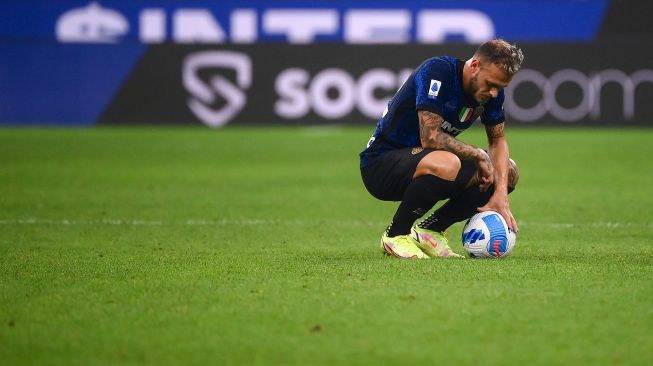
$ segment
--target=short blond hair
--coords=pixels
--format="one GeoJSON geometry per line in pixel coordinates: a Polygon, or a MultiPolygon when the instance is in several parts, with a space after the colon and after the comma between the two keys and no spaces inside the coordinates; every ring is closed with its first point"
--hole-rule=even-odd
{"type": "Polygon", "coordinates": [[[481,44],[475,52],[474,57],[495,64],[505,71],[511,77],[518,72],[524,59],[523,51],[515,45],[517,44],[511,44],[502,39],[494,39],[481,44]]]}

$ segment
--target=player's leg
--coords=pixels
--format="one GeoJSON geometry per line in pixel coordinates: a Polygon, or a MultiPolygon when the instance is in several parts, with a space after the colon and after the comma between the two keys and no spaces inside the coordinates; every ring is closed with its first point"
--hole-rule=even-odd
{"type": "MultiPolygon", "coordinates": [[[[462,169],[463,165],[459,158],[453,154],[442,151],[437,151],[437,153],[445,154],[455,157],[455,162],[444,159],[433,153],[423,159],[416,169],[415,176],[435,175],[449,182],[448,191],[440,190],[438,199],[427,203],[432,205],[429,208],[442,199],[454,196],[465,189],[465,185],[471,178],[475,174],[476,170],[462,169]],[[443,164],[450,169],[442,169],[443,164]],[[444,172],[449,174],[440,174],[444,172]]],[[[445,236],[438,232],[432,232],[428,230],[421,230],[418,228],[413,228],[413,224],[410,224],[412,229],[411,236],[415,241],[419,248],[430,257],[462,257],[452,251],[445,236]]],[[[419,217],[416,217],[412,222],[414,223],[419,217]]]]}
{"type": "Polygon", "coordinates": [[[436,202],[452,195],[455,187],[461,184],[456,179],[460,166],[460,160],[453,154],[444,151],[424,150],[420,148],[413,149],[399,149],[388,152],[378,161],[371,166],[362,170],[363,180],[368,191],[377,198],[384,200],[401,201],[391,224],[383,235],[381,243],[383,249],[386,253],[401,257],[410,258],[426,257],[409,235],[413,223],[431,209],[436,202]]]}
{"type": "Polygon", "coordinates": [[[461,163],[459,158],[450,152],[442,151],[432,151],[422,158],[417,165],[411,181],[406,190],[384,239],[386,243],[391,243],[394,238],[410,238],[428,257],[461,257],[450,249],[446,242],[440,242],[434,245],[432,241],[421,240],[417,237],[411,236],[410,232],[414,222],[425,214],[439,201],[449,197],[462,187],[462,183],[459,177],[461,163]]]}
{"type": "Polygon", "coordinates": [[[455,187],[455,179],[461,167],[460,159],[454,154],[444,151],[431,151],[419,161],[412,176],[412,180],[406,188],[399,206],[387,231],[389,237],[409,234],[413,223],[431,209],[438,201],[451,196],[455,187]]]}
{"type": "MultiPolygon", "coordinates": [[[[471,177],[464,190],[454,196],[446,203],[427,218],[415,226],[417,230],[422,229],[437,233],[442,233],[452,225],[457,222],[465,220],[477,213],[477,208],[486,204],[495,190],[493,185],[485,192],[481,192],[479,188],[479,183],[476,174],[475,164],[472,162],[463,162],[461,171],[467,171],[466,175],[472,172],[471,177]]],[[[512,192],[515,188],[519,179],[519,172],[515,163],[511,158],[509,166],[508,193],[512,192]]]]}

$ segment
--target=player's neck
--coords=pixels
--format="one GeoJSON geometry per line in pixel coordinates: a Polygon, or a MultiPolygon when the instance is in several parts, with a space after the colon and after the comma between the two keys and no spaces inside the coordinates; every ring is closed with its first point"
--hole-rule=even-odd
{"type": "Polygon", "coordinates": [[[473,72],[472,70],[471,63],[472,59],[468,59],[468,60],[464,62],[461,81],[462,85],[462,91],[468,103],[475,105],[479,103],[476,103],[470,90],[471,80],[473,72]]]}

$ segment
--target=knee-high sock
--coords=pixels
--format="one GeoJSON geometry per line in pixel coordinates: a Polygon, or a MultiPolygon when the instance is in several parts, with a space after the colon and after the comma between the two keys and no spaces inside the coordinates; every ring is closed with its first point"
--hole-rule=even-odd
{"type": "Polygon", "coordinates": [[[446,180],[432,175],[425,175],[416,178],[410,183],[404,194],[403,199],[397,210],[387,231],[387,235],[390,237],[409,234],[413,223],[431,209],[439,200],[450,197],[455,187],[455,182],[446,180]]]}
{"type": "MultiPolygon", "coordinates": [[[[419,227],[438,232],[443,232],[455,223],[468,219],[478,212],[477,208],[483,206],[487,203],[494,192],[494,184],[485,192],[481,192],[478,186],[472,186],[457,194],[453,197],[441,207],[430,215],[427,219],[419,223],[419,227]]],[[[508,192],[514,191],[509,187],[508,192]]]]}

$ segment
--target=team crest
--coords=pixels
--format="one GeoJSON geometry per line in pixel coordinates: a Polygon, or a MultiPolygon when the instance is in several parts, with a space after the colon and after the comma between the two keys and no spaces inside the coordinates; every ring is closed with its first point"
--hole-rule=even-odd
{"type": "Polygon", "coordinates": [[[412,155],[416,155],[423,151],[424,149],[420,147],[416,147],[412,149],[411,153],[412,155]]]}

